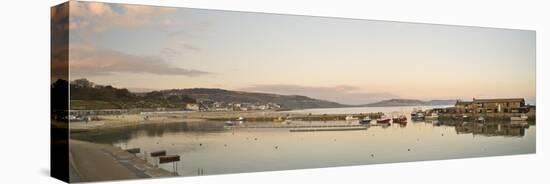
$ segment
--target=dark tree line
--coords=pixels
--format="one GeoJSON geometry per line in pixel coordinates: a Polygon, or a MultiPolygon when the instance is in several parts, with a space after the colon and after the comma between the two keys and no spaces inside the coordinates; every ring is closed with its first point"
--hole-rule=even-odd
{"type": "Polygon", "coordinates": [[[110,85],[99,85],[89,81],[86,79],[77,79],[70,82],[70,94],[71,100],[90,101],[98,101],[109,102],[115,104],[121,108],[156,108],[160,107],[169,108],[183,108],[188,103],[195,103],[196,100],[185,95],[172,95],[156,91],[150,92],[140,95],[131,92],[125,88],[116,88],[110,85]]]}
{"type": "Polygon", "coordinates": [[[78,79],[70,82],[70,95],[72,100],[90,100],[113,101],[127,101],[138,100],[138,97],[125,88],[118,89],[113,87],[109,85],[104,86],[102,85],[96,85],[92,82],[85,79],[78,79]]]}

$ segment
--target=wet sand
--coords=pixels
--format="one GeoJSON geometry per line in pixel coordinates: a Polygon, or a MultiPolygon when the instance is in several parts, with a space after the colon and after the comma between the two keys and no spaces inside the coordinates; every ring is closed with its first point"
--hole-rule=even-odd
{"type": "Polygon", "coordinates": [[[160,168],[154,166],[148,163],[144,160],[119,148],[114,147],[107,145],[98,144],[74,140],[70,140],[70,171],[71,171],[70,175],[76,177],[71,177],[71,182],[105,181],[106,180],[119,180],[143,178],[166,177],[174,175],[172,173],[160,168]]]}

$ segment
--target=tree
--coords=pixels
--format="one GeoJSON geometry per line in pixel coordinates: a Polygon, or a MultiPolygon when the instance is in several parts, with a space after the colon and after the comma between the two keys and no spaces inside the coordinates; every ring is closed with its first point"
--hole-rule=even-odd
{"type": "Polygon", "coordinates": [[[92,88],[94,87],[94,83],[87,80],[88,79],[82,78],[81,79],[77,79],[72,81],[71,84],[75,85],[76,87],[85,88],[92,88]]]}

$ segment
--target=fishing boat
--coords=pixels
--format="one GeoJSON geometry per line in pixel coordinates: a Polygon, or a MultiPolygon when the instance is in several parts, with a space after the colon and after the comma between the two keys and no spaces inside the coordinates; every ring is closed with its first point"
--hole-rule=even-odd
{"type": "Polygon", "coordinates": [[[510,117],[511,121],[527,121],[528,117],[527,115],[523,114],[519,116],[520,117],[514,116],[510,117]]]}
{"type": "Polygon", "coordinates": [[[368,116],[365,117],[358,123],[363,124],[371,124],[369,123],[373,120],[368,116]]]}

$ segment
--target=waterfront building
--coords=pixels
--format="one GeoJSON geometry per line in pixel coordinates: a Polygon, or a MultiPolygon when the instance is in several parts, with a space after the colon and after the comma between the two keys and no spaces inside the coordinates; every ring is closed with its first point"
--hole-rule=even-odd
{"type": "Polygon", "coordinates": [[[462,101],[458,100],[455,104],[455,109],[456,113],[520,113],[528,111],[530,109],[526,106],[524,98],[513,98],[491,99],[476,99],[474,97],[472,101],[462,101]]]}

